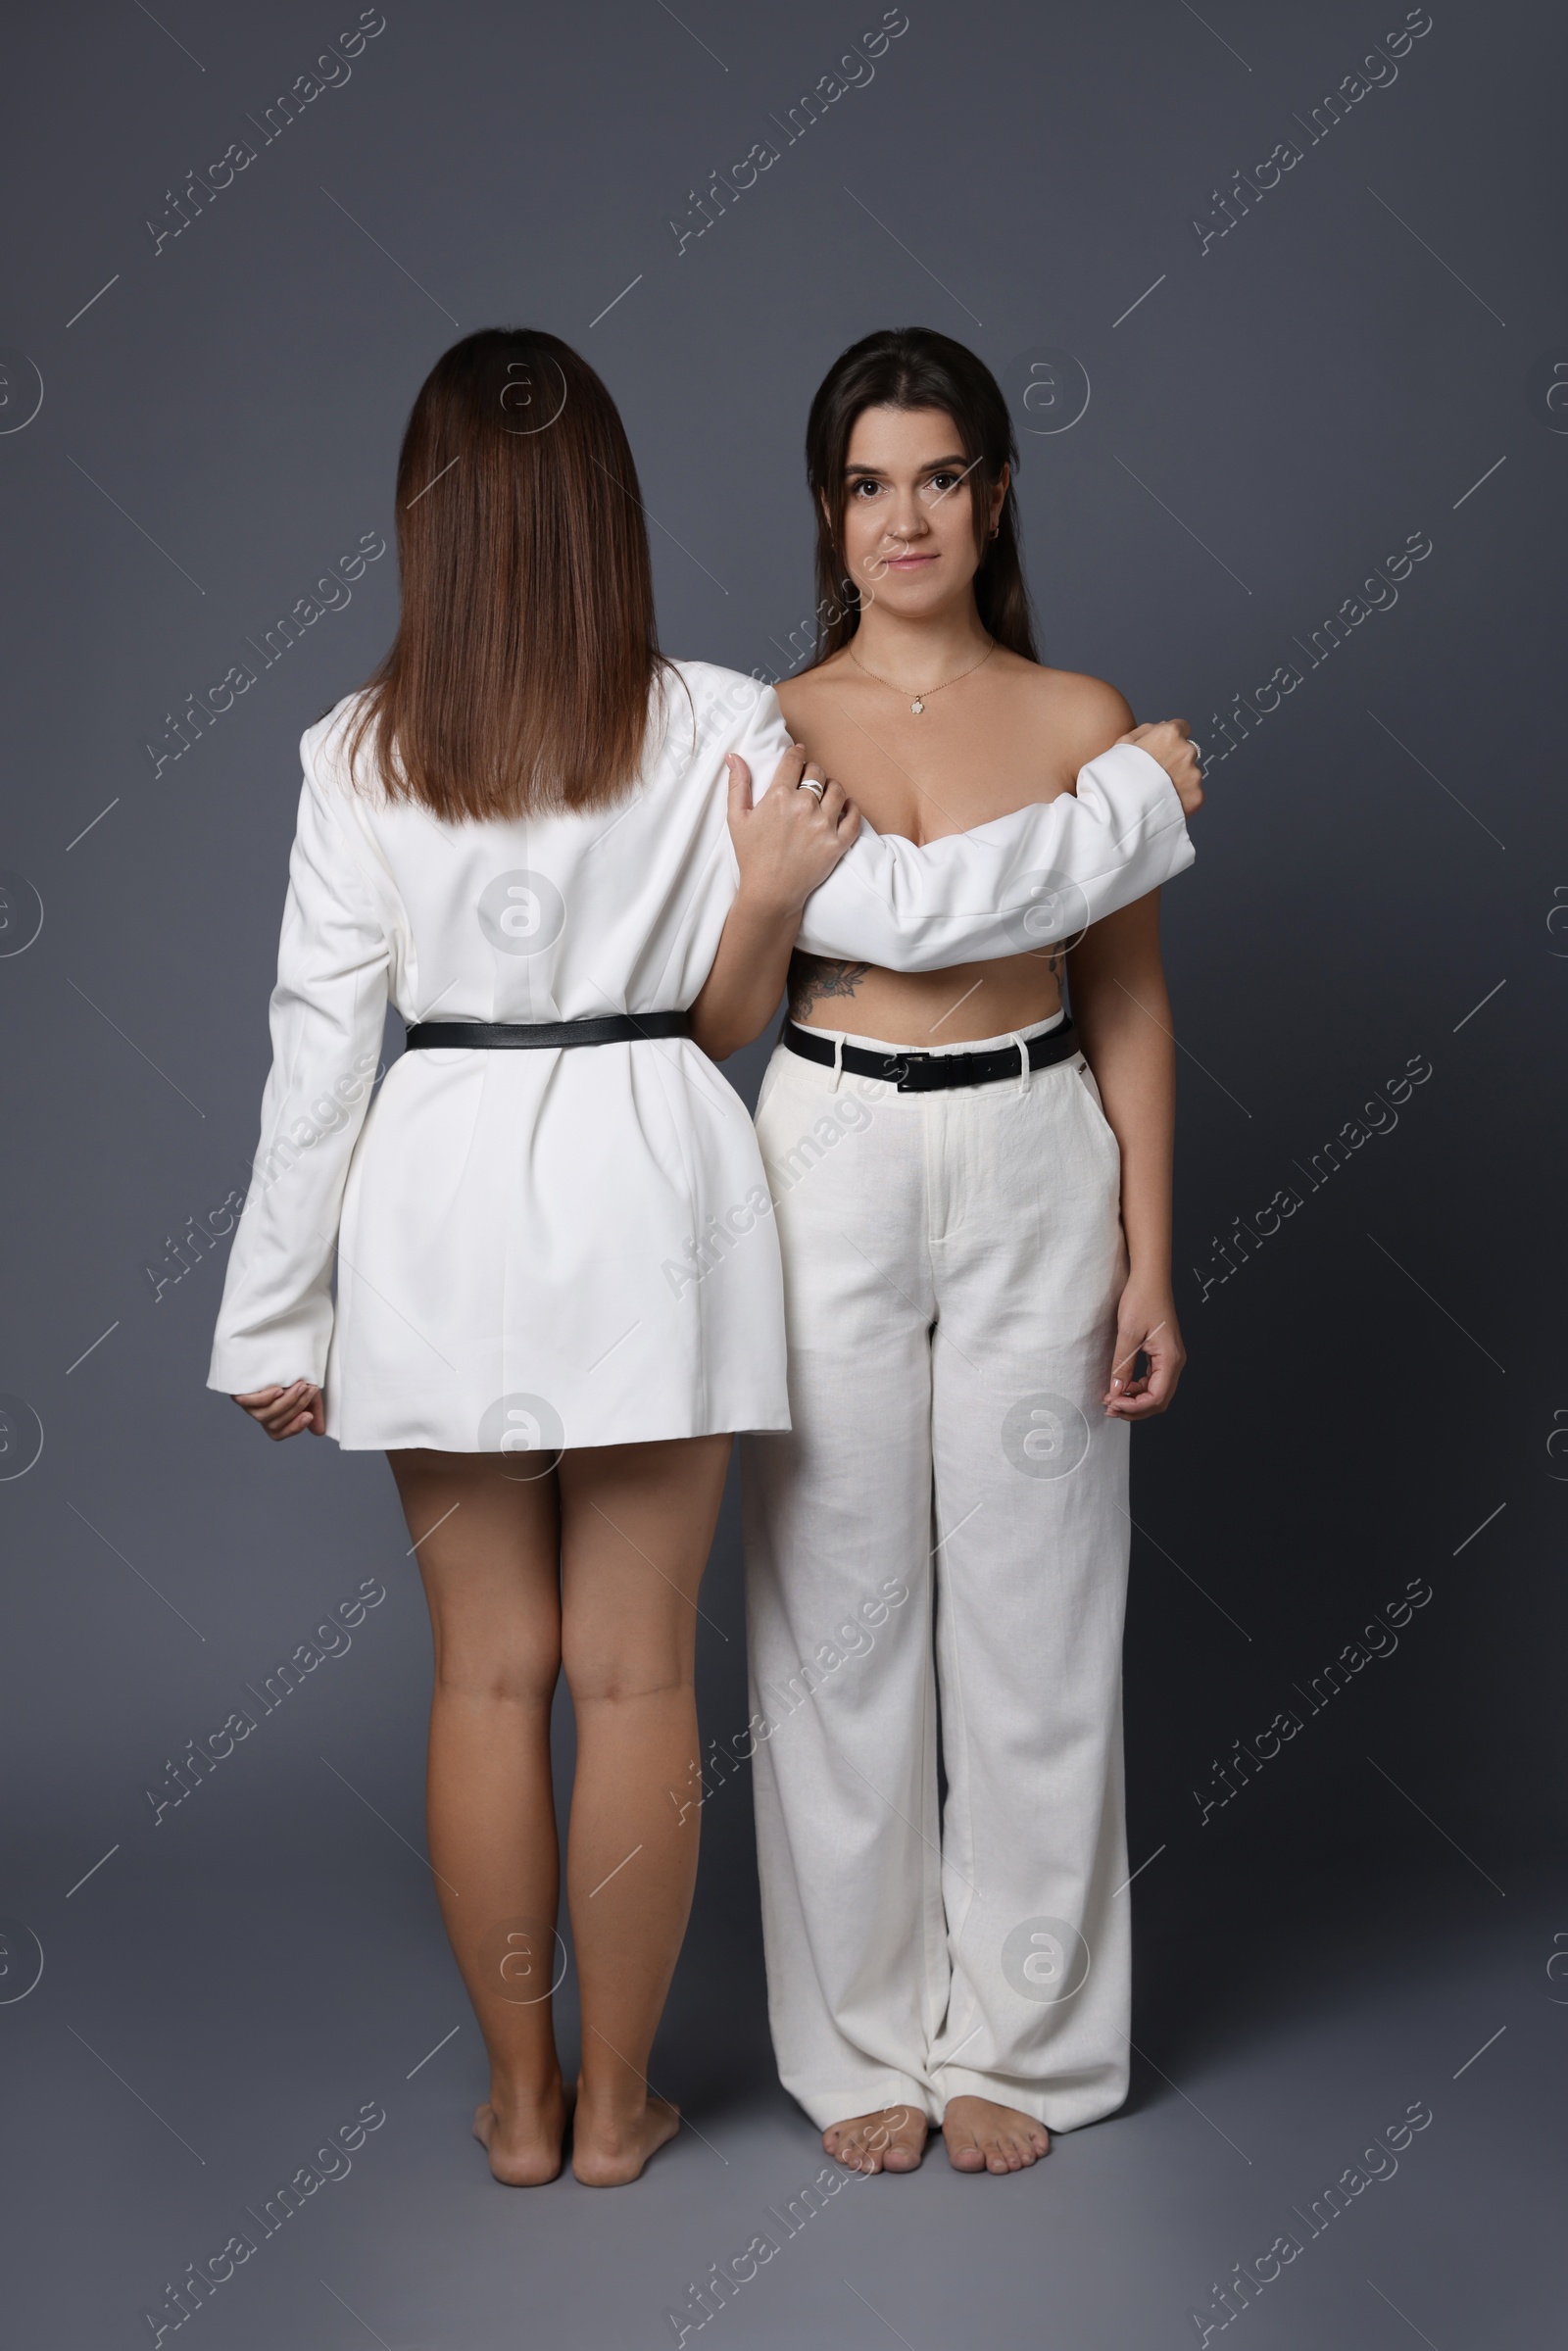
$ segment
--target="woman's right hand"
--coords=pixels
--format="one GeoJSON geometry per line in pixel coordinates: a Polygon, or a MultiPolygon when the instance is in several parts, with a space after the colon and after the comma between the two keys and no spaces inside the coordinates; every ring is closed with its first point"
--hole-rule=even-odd
{"type": "Polygon", "coordinates": [[[1117,740],[1144,748],[1165,770],[1181,799],[1184,816],[1191,817],[1203,803],[1200,750],[1190,739],[1190,728],[1184,719],[1141,724],[1117,740]]]}
{"type": "Polygon", "coordinates": [[[286,1387],[273,1386],[246,1395],[235,1395],[233,1400],[274,1440],[278,1442],[309,1429],[315,1436],[324,1435],[324,1406],[321,1389],[308,1381],[298,1380],[286,1387]]]}
{"type": "Polygon", "coordinates": [[[824,881],[858,835],[860,812],[836,782],[828,781],[819,765],[808,760],[803,746],[795,745],[785,754],[762,800],[754,805],[750,764],[737,754],[726,755],[729,773],[728,824],[740,869],[740,895],[756,911],[777,918],[798,916],[810,893],[824,881]],[[801,788],[805,783],[821,786],[821,793],[801,788]]]}

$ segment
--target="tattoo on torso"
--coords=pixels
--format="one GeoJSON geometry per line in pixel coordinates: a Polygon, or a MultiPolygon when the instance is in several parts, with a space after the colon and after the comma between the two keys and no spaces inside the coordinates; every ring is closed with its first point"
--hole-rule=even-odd
{"type": "Polygon", "coordinates": [[[869,963],[828,959],[797,952],[792,957],[788,980],[788,1008],[792,1017],[802,1021],[815,1002],[832,997],[853,996],[870,967],[869,963]]]}

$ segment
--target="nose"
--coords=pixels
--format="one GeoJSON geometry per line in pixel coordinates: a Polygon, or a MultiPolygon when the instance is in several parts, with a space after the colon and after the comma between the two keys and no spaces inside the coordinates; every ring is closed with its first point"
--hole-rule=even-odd
{"type": "Polygon", "coordinates": [[[896,494],[893,511],[886,524],[887,539],[905,545],[930,534],[931,523],[911,486],[896,494]]]}

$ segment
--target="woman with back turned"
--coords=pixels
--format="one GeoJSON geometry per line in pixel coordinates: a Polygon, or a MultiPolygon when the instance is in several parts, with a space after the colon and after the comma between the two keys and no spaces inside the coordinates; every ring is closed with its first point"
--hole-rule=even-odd
{"type": "MultiPolygon", "coordinates": [[[[796,908],[831,874],[807,937],[824,952],[899,963],[972,936],[982,955],[1005,945],[1000,917],[976,913],[1008,852],[861,840],[845,794],[790,746],[773,699],[728,671],[661,656],[636,474],[617,412],[598,377],[565,343],[534,330],[486,330],[442,357],[415,401],[396,480],[402,609],[396,642],[372,680],[304,735],[304,777],[271,1011],[273,1055],[251,1192],[233,1249],[209,1378],[279,1441],[308,1430],[389,1455],[431,1611],[435,1671],[429,1737],[428,1837],[443,1916],[488,2048],[491,2089],[473,2124],[498,2180],[521,2186],[557,2176],[570,2107],[555,2045],[550,1999],[564,1967],[549,1731],[553,1693],[564,1670],[576,1713],[577,1750],[565,1876],[583,2015],[572,2169],[590,2184],[627,2182],[680,2124],[645,2075],[691,1902],[697,1836],[668,1800],[695,1752],[694,1617],[734,1430],[786,1428],[780,1276],[760,1161],[746,1112],[688,1032],[743,872],[752,898],[796,908]],[[750,812],[737,853],[726,830],[725,760],[734,754],[778,782],[750,812]],[[409,1024],[408,1048],[369,1103],[389,1000],[409,1024]],[[671,1277],[722,1220],[733,1245],[710,1279],[671,1277]]],[[[1177,863],[1165,778],[1133,769],[1062,830],[1055,809],[1033,809],[1009,841],[1034,863],[1029,831],[1094,872],[1111,863],[1130,893],[1177,863]]]]}

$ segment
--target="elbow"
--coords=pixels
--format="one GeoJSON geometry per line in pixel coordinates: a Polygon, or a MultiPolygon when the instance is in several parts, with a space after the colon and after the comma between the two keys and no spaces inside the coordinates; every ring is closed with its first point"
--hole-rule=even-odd
{"type": "Polygon", "coordinates": [[[757,1041],[767,1029],[776,1006],[771,1004],[764,1008],[736,1009],[721,1017],[694,1013],[691,1034],[702,1052],[715,1063],[725,1061],[757,1041]]]}
{"type": "Polygon", "coordinates": [[[706,1056],[716,1063],[726,1060],[750,1040],[736,1032],[731,1025],[710,1016],[701,1017],[694,1013],[690,1028],[691,1039],[706,1056]]]}

